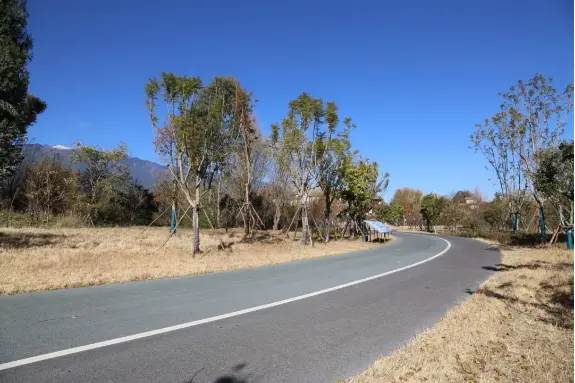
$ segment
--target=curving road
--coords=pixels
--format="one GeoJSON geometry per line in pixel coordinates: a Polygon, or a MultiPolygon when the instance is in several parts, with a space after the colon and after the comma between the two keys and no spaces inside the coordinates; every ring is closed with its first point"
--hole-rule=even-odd
{"type": "Polygon", "coordinates": [[[334,382],[362,371],[381,355],[388,353],[440,319],[445,312],[467,296],[466,289],[473,290],[491,274],[485,267],[499,264],[500,255],[481,242],[459,238],[397,233],[397,240],[388,246],[343,255],[244,270],[195,276],[0,297],[0,382],[210,382],[334,382]]]}

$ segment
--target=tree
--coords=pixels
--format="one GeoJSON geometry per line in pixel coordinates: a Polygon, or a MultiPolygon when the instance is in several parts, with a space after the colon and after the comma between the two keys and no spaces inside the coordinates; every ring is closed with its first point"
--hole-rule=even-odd
{"type": "MultiPolygon", "coordinates": [[[[273,145],[269,145],[271,153],[270,179],[264,190],[266,195],[273,205],[273,224],[272,229],[275,231],[279,230],[283,212],[290,197],[292,190],[290,187],[287,169],[277,161],[278,156],[277,147],[273,145]]],[[[277,142],[277,137],[272,137],[271,140],[277,142]]]]}
{"type": "Polygon", "coordinates": [[[16,165],[11,175],[3,181],[0,181],[0,195],[1,207],[11,210],[24,210],[26,207],[25,189],[27,180],[30,175],[34,161],[26,158],[17,165],[16,165]]]}
{"type": "Polygon", "coordinates": [[[237,125],[234,119],[237,86],[237,81],[230,77],[214,77],[208,86],[203,87],[201,79],[197,77],[178,76],[171,73],[162,72],[159,79],[153,78],[145,85],[146,103],[155,132],[155,150],[162,157],[184,196],[192,209],[193,240],[192,247],[193,256],[200,252],[199,217],[202,196],[210,190],[214,177],[224,162],[227,154],[237,138],[237,125]],[[157,103],[160,96],[167,110],[162,123],[157,114],[157,103]]]}
{"type": "Polygon", "coordinates": [[[281,128],[276,124],[272,124],[272,144],[277,146],[276,159],[283,172],[287,174],[288,180],[296,192],[299,203],[299,208],[296,214],[301,213],[302,229],[302,235],[301,240],[302,244],[307,244],[311,239],[308,209],[310,191],[317,186],[318,174],[318,139],[322,133],[321,129],[324,122],[325,113],[323,100],[313,97],[306,93],[303,93],[294,100],[289,103],[289,110],[287,116],[282,120],[281,128]]]}
{"type": "Polygon", "coordinates": [[[346,164],[341,195],[342,199],[347,205],[342,214],[348,217],[346,228],[350,222],[355,229],[361,228],[361,224],[372,205],[373,199],[379,194],[383,192],[387,189],[389,182],[389,175],[387,172],[381,179],[379,176],[379,165],[376,163],[361,158],[352,162],[346,164]]]}
{"type": "Polygon", "coordinates": [[[85,146],[78,142],[74,151],[70,156],[70,159],[73,164],[80,164],[82,169],[79,173],[78,178],[80,189],[86,203],[87,211],[85,219],[92,224],[102,220],[104,221],[109,220],[110,215],[117,215],[112,220],[114,221],[118,220],[117,211],[111,204],[113,202],[119,202],[125,192],[130,180],[130,176],[127,167],[119,161],[127,157],[127,148],[122,142],[118,147],[108,150],[97,147],[85,146]]]}
{"type": "Polygon", "coordinates": [[[465,199],[463,203],[459,202],[459,198],[456,193],[452,199],[445,199],[443,208],[440,215],[439,220],[443,225],[450,227],[453,231],[457,232],[459,227],[465,219],[467,211],[466,211],[465,199]]]}
{"type": "Polygon", "coordinates": [[[519,224],[519,213],[526,198],[526,193],[527,185],[521,163],[521,157],[520,152],[521,148],[520,137],[517,131],[511,127],[509,114],[503,110],[492,117],[484,120],[483,124],[476,124],[476,131],[469,137],[476,152],[481,152],[484,156],[494,172],[498,181],[501,192],[501,196],[506,202],[508,209],[508,214],[513,217],[513,231],[517,231],[519,224]]]}
{"type": "Polygon", "coordinates": [[[537,170],[537,153],[556,146],[562,134],[573,105],[573,84],[568,84],[563,92],[558,92],[552,85],[552,80],[537,73],[526,83],[520,80],[505,93],[499,95],[504,99],[500,112],[480,126],[471,138],[476,149],[481,151],[495,171],[503,193],[508,199],[511,212],[514,218],[514,230],[517,229],[517,213],[521,208],[526,189],[528,188],[540,207],[540,233],[545,235],[544,201],[534,186],[534,176],[537,170]],[[525,185],[521,185],[521,176],[525,185]]]}
{"type": "Polygon", "coordinates": [[[34,219],[38,221],[42,219],[46,222],[54,215],[66,213],[73,210],[78,194],[78,185],[76,175],[70,170],[64,167],[58,162],[52,159],[45,159],[33,165],[26,182],[25,190],[25,194],[27,205],[27,209],[34,219]]]}
{"type": "Polygon", "coordinates": [[[424,196],[421,201],[421,213],[422,217],[426,223],[428,231],[432,231],[435,224],[447,204],[447,199],[438,195],[434,193],[431,193],[424,196]]]}
{"type": "Polygon", "coordinates": [[[12,174],[16,165],[22,161],[21,147],[26,138],[27,128],[35,122],[37,115],[43,112],[47,104],[33,95],[28,93],[29,74],[26,68],[32,57],[31,53],[32,47],[32,38],[26,31],[28,13],[25,0],[2,0],[0,4],[0,181],[5,179],[12,174]]]}
{"type": "Polygon", "coordinates": [[[392,204],[397,204],[402,207],[404,221],[410,226],[418,226],[421,222],[421,216],[420,209],[421,199],[423,195],[422,191],[405,187],[396,190],[391,201],[392,204]]]}
{"type": "Polygon", "coordinates": [[[153,220],[153,216],[158,210],[158,205],[154,199],[154,195],[147,189],[146,189],[141,185],[132,181],[127,186],[122,199],[123,222],[129,223],[131,225],[148,225],[153,220]]]}
{"type": "Polygon", "coordinates": [[[254,174],[263,175],[258,171],[266,168],[262,166],[265,161],[265,152],[261,146],[260,133],[255,120],[252,114],[253,110],[252,95],[243,89],[236,84],[236,98],[234,108],[233,118],[239,132],[239,137],[240,155],[243,159],[243,167],[244,202],[240,210],[244,225],[244,231],[246,236],[250,234],[250,230],[258,224],[265,230],[265,226],[258,214],[254,208],[251,199],[251,189],[254,178],[254,174]]]}
{"type": "Polygon", "coordinates": [[[532,194],[540,207],[540,229],[541,235],[545,236],[545,218],[542,197],[535,188],[534,177],[537,170],[537,153],[556,146],[566,126],[568,117],[573,107],[573,84],[568,84],[561,94],[552,85],[552,79],[537,74],[525,84],[519,80],[516,87],[511,87],[507,93],[503,94],[504,101],[504,110],[508,111],[511,117],[512,128],[517,131],[521,139],[520,155],[529,183],[532,194]]]}
{"type": "Polygon", "coordinates": [[[339,197],[343,187],[343,180],[345,173],[345,166],[352,154],[350,152],[351,144],[349,136],[351,129],[355,127],[350,117],[346,117],[343,122],[344,128],[338,130],[339,121],[339,117],[337,113],[338,107],[334,102],[327,102],[325,110],[325,119],[327,123],[327,131],[322,133],[317,137],[318,157],[318,176],[319,180],[318,184],[322,191],[324,198],[324,238],[325,242],[329,242],[330,238],[330,227],[332,216],[332,205],[335,199],[339,197]]]}
{"type": "Polygon", "coordinates": [[[506,201],[502,198],[500,194],[496,194],[493,200],[483,205],[480,214],[481,219],[486,222],[489,226],[489,230],[501,231],[509,222],[509,216],[506,201]]]}
{"type": "Polygon", "coordinates": [[[551,201],[558,214],[562,228],[570,235],[572,235],[574,208],[573,204],[574,196],[574,175],[573,171],[574,163],[574,141],[562,141],[558,147],[544,150],[537,154],[537,169],[533,177],[535,189],[539,195],[551,201]]]}
{"type": "Polygon", "coordinates": [[[398,202],[393,202],[389,204],[384,204],[379,207],[376,212],[378,219],[389,224],[398,226],[402,224],[403,217],[404,215],[403,208],[398,202]]]}

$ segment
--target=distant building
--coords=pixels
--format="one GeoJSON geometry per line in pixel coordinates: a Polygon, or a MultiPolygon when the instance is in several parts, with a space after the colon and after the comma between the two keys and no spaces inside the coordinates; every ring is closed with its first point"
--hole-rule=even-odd
{"type": "Polygon", "coordinates": [[[465,204],[469,206],[470,209],[475,209],[478,207],[478,203],[477,199],[473,198],[466,198],[465,200],[465,204]]]}

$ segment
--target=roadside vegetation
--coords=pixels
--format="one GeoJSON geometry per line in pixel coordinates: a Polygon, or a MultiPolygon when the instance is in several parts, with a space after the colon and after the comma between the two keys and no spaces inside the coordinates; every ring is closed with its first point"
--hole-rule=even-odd
{"type": "Polygon", "coordinates": [[[562,140],[565,125],[573,104],[573,87],[569,84],[562,93],[554,90],[551,80],[537,74],[527,82],[520,81],[502,96],[501,110],[478,126],[471,138],[473,148],[484,156],[488,165],[493,171],[500,190],[492,201],[484,201],[480,191],[461,190],[446,197],[409,188],[397,190],[391,202],[378,208],[377,213],[380,218],[404,230],[448,234],[484,240],[502,251],[501,263],[493,269],[494,275],[475,291],[468,291],[470,297],[445,315],[439,323],[413,339],[409,344],[376,362],[365,372],[347,381],[357,383],[392,382],[573,382],[573,307],[574,303],[573,248],[574,189],[573,180],[573,141],[562,140]]]}
{"type": "Polygon", "coordinates": [[[503,246],[502,259],[491,278],[475,291],[468,291],[471,297],[452,310],[436,325],[415,337],[408,345],[377,361],[365,372],[348,380],[354,383],[387,382],[573,382],[573,253],[567,249],[513,247],[503,246]]]}
{"type": "Polygon", "coordinates": [[[154,227],[145,230],[141,227],[121,228],[7,228],[0,231],[0,294],[12,294],[44,290],[76,287],[224,271],[326,256],[376,247],[381,244],[364,242],[359,238],[334,241],[303,247],[291,232],[288,239],[282,232],[274,232],[267,235],[260,234],[252,240],[246,242],[242,229],[224,230],[202,230],[203,253],[194,259],[190,258],[190,229],[181,229],[166,243],[166,228],[154,227]]]}
{"type": "Polygon", "coordinates": [[[423,195],[422,191],[408,188],[398,189],[388,205],[382,204],[376,214],[383,220],[393,225],[435,232],[439,229],[443,232],[471,237],[489,238],[510,244],[531,243],[538,234],[538,242],[552,244],[560,240],[566,241],[569,248],[573,249],[574,189],[573,177],[574,159],[574,140],[564,140],[565,127],[573,109],[573,85],[569,84],[562,90],[554,89],[552,79],[536,74],[526,82],[520,80],[506,92],[500,94],[501,102],[500,109],[491,117],[485,119],[470,136],[471,147],[485,158],[487,168],[492,170],[500,190],[491,201],[485,201],[479,189],[474,191],[460,190],[446,197],[433,193],[423,195]]]}

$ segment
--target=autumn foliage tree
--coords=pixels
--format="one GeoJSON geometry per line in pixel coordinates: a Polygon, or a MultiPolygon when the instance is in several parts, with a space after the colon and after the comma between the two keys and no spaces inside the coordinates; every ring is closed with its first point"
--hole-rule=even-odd
{"type": "Polygon", "coordinates": [[[396,204],[400,206],[403,214],[403,224],[405,223],[410,226],[418,226],[421,222],[421,215],[420,211],[421,201],[423,194],[420,190],[405,187],[396,190],[391,200],[391,204],[396,204]]]}

